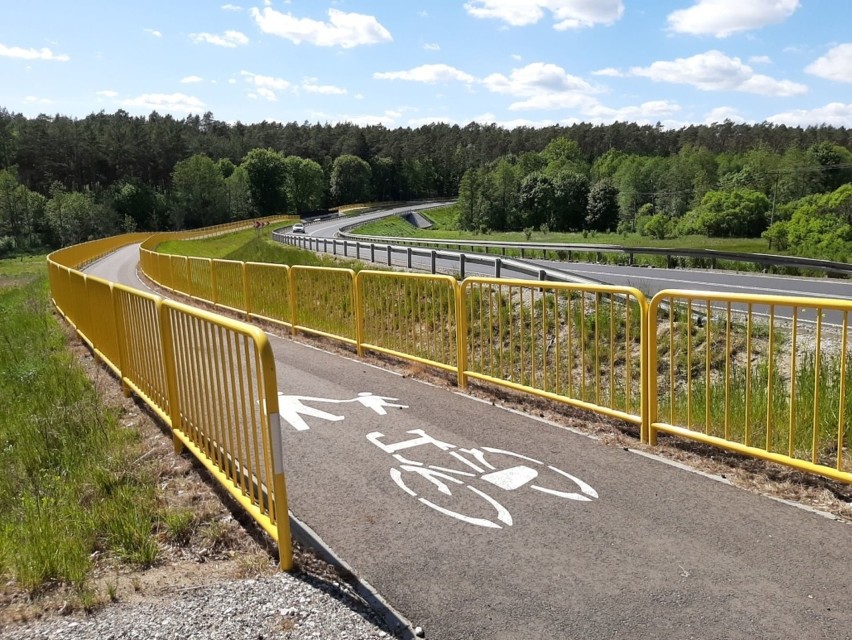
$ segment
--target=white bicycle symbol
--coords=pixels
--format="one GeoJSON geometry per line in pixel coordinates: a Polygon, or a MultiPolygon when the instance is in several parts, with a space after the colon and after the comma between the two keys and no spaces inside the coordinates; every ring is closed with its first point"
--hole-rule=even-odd
{"type": "Polygon", "coordinates": [[[486,447],[465,449],[433,438],[420,428],[406,432],[418,437],[393,444],[383,442],[384,435],[379,432],[372,432],[366,436],[371,443],[394,457],[400,466],[390,469],[390,475],[397,486],[426,506],[443,514],[473,525],[491,528],[502,528],[499,522],[507,526],[513,526],[513,518],[507,509],[496,499],[469,483],[480,480],[505,491],[514,491],[526,486],[535,491],[573,501],[588,502],[598,498],[597,492],[589,485],[580,479],[557,468],[530,457],[502,449],[486,447]],[[453,497],[452,488],[465,488],[483,500],[496,511],[496,520],[468,515],[446,508],[419,494],[410,486],[422,478],[445,496],[453,497]],[[426,445],[436,447],[464,465],[465,470],[427,464],[407,458],[397,452],[426,445]],[[488,454],[492,456],[507,456],[522,462],[513,466],[499,469],[485,459],[488,454]],[[542,475],[548,472],[564,485],[566,481],[571,482],[571,490],[556,489],[540,484],[542,475]],[[544,468],[540,470],[529,465],[534,465],[544,468]]]}

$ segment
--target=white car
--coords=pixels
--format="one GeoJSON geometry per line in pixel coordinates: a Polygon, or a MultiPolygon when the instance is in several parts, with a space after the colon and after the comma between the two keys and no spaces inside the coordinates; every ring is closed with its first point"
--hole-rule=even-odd
{"type": "Polygon", "coordinates": [[[305,232],[305,225],[302,223],[297,223],[293,225],[292,229],[292,233],[299,233],[304,234],[305,232]]]}

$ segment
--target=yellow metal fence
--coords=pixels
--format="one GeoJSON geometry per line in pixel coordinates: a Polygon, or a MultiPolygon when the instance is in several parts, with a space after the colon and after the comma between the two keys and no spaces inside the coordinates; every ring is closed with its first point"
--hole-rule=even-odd
{"type": "MultiPolygon", "coordinates": [[[[267,336],[257,327],[150,295],[82,273],[78,267],[122,246],[142,240],[138,235],[126,235],[60,250],[48,256],[49,278],[54,304],[103,362],[114,371],[126,388],[134,392],[156,412],[170,428],[177,451],[187,447],[235,499],[278,542],[281,568],[292,568],[292,552],[283,461],[275,366],[267,336]]],[[[215,292],[209,260],[206,268],[200,268],[182,282],[202,294],[215,292]]],[[[164,262],[160,257],[148,256],[148,267],[160,277],[173,279],[173,264],[187,265],[187,260],[164,262]]],[[[224,282],[233,274],[226,269],[222,276],[224,282]]]]}
{"type": "Polygon", "coordinates": [[[185,275],[187,258],[157,254],[153,242],[144,243],[142,264],[156,265],[157,271],[147,273],[163,286],[255,318],[277,322],[289,328],[337,339],[363,350],[376,351],[456,373],[461,387],[471,378],[576,406],[637,425],[641,440],[655,444],[658,432],[689,438],[846,482],[852,482],[852,435],[847,416],[852,415],[852,401],[846,392],[847,371],[852,361],[847,334],[852,303],[818,299],[665,290],[649,300],[636,288],[470,277],[460,283],[450,276],[278,265],[200,259],[195,281],[185,275]]]}

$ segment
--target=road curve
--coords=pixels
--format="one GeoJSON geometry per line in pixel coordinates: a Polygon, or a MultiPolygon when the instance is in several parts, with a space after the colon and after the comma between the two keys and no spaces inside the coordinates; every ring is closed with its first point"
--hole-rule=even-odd
{"type": "MultiPolygon", "coordinates": [[[[847,638],[852,628],[849,564],[852,526],[760,496],[665,463],[463,395],[435,387],[288,339],[272,337],[282,404],[287,479],[292,513],[308,525],[394,606],[434,639],[477,638],[676,639],[847,638]]],[[[136,287],[137,247],[127,247],[90,267],[90,272],[136,287]]]]}

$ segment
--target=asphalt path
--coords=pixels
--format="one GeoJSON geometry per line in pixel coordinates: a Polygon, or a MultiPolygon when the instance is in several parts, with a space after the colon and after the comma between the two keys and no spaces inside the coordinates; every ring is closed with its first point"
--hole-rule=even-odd
{"type": "MultiPolygon", "coordinates": [[[[272,336],[282,410],[288,491],[292,514],[311,528],[394,606],[431,638],[721,639],[750,638],[852,638],[852,575],[849,571],[852,526],[806,510],[762,497],[635,452],[610,446],[563,428],[292,340],[272,336]]],[[[130,246],[91,266],[91,273],[143,288],[135,274],[138,249],[130,246]]]]}

